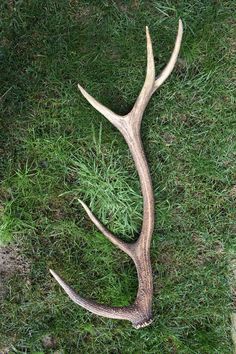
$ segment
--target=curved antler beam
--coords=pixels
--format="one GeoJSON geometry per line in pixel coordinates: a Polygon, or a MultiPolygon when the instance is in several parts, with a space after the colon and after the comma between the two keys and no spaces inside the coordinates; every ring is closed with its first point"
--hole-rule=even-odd
{"type": "Polygon", "coordinates": [[[131,153],[139,176],[143,200],[143,220],[141,232],[138,240],[134,243],[129,244],[119,239],[106,229],[83,202],[79,201],[92,221],[103,234],[107,238],[115,245],[130,256],[133,260],[137,270],[139,285],[136,299],[133,305],[122,307],[112,307],[97,303],[91,300],[85,299],[79,295],[69,286],[65,283],[63,279],[52,270],[49,271],[73,301],[94,314],[110,318],[127,320],[131,321],[135,329],[149,325],[152,321],[152,307],[153,285],[152,272],[150,258],[150,246],[154,225],[154,199],[151,179],[147,162],[144,152],[140,135],[140,127],[144,111],[152,95],[164,82],[168,77],[172,71],[176,62],[179,53],[183,31],[182,21],[179,20],[178,31],[174,48],[170,60],[159,76],[155,79],[155,67],[151,40],[148,28],[146,26],[147,50],[147,66],[145,82],[132,110],[126,116],[119,116],[93,98],[89,93],[79,85],[78,86],[81,92],[91,105],[110,121],[122,134],[128,145],[131,153]]]}

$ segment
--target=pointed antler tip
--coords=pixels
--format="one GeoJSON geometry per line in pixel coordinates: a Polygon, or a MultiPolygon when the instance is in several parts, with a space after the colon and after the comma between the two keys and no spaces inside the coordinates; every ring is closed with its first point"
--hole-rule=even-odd
{"type": "Polygon", "coordinates": [[[49,271],[56,281],[62,286],[62,283],[63,281],[57,273],[51,269],[49,269],[49,271]]]}
{"type": "Polygon", "coordinates": [[[53,276],[54,272],[53,270],[49,268],[49,271],[53,276]]]}
{"type": "Polygon", "coordinates": [[[53,277],[57,280],[57,274],[51,269],[49,269],[49,271],[53,277]]]}
{"type": "Polygon", "coordinates": [[[183,23],[181,18],[179,18],[179,29],[182,29],[183,31],[183,23]]]}
{"type": "Polygon", "coordinates": [[[79,198],[77,199],[80,204],[85,208],[86,208],[86,206],[84,202],[80,199],[79,198]]]}
{"type": "MultiPolygon", "coordinates": [[[[88,94],[84,88],[78,83],[77,85],[81,93],[85,96],[87,94],[88,96],[88,94]]],[[[88,98],[87,99],[88,101],[88,98]]]]}
{"type": "Polygon", "coordinates": [[[66,289],[68,286],[60,276],[55,272],[51,269],[49,269],[49,270],[51,274],[54,278],[65,291],[66,291],[66,289]]]}

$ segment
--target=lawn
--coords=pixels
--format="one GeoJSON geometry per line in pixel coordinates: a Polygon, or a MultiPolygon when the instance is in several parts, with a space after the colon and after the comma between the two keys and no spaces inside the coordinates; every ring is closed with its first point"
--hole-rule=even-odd
{"type": "Polygon", "coordinates": [[[0,352],[17,353],[148,353],[159,354],[174,353],[225,354],[232,353],[230,317],[233,307],[230,264],[235,255],[236,146],[235,91],[236,38],[235,5],[235,1],[186,1],[128,1],[2,0],[0,6],[0,143],[0,246],[0,278],[0,352]],[[90,106],[77,89],[78,82],[100,101],[118,114],[125,114],[129,112],[143,84],[146,64],[145,24],[149,26],[152,38],[157,74],[168,60],[174,44],[179,16],[184,22],[183,42],[178,62],[172,75],[154,95],[147,108],[142,122],[142,137],[153,180],[156,218],[151,253],[154,279],[153,324],[137,331],[127,322],[96,317],[73,303],[61,289],[49,273],[49,267],[58,272],[81,294],[107,304],[122,306],[133,302],[137,289],[137,275],[132,261],[100,234],[88,218],[77,199],[82,199],[111,231],[126,241],[134,241],[138,236],[142,219],[142,201],[139,182],[130,153],[120,133],[103,117],[90,106]]]}

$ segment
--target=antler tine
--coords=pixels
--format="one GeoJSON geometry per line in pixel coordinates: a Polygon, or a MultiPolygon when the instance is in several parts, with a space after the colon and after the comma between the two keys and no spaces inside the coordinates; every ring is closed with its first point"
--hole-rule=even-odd
{"type": "Polygon", "coordinates": [[[89,311],[97,315],[102,316],[109,318],[120,319],[124,319],[129,320],[135,323],[135,312],[137,312],[135,306],[117,307],[109,307],[102,304],[99,304],[94,301],[86,299],[77,294],[58,274],[51,269],[49,269],[50,272],[55,279],[60,285],[64,290],[73,302],[79,305],[89,311]]]}
{"type": "Polygon", "coordinates": [[[178,30],[177,34],[174,48],[172,54],[168,63],[157,78],[156,78],[154,87],[153,92],[153,94],[156,90],[156,89],[160,87],[169,76],[173,70],[174,67],[177,60],[181,45],[182,38],[183,32],[183,24],[181,19],[179,19],[178,30]]]}
{"type": "Polygon", "coordinates": [[[101,223],[95,216],[87,206],[82,200],[78,199],[79,202],[83,207],[87,214],[91,220],[95,225],[103,234],[107,239],[108,239],[116,246],[124,252],[128,254],[132,259],[133,257],[132,248],[132,244],[129,244],[121,240],[114,235],[101,224],[101,223]]]}
{"type": "Polygon", "coordinates": [[[146,76],[144,84],[131,112],[130,113],[134,118],[135,116],[135,121],[140,123],[144,111],[149,101],[152,94],[154,84],[155,80],[155,66],[153,52],[151,39],[149,31],[148,26],[146,26],[146,32],[147,54],[147,61],[146,76]]]}
{"type": "Polygon", "coordinates": [[[111,110],[106,107],[89,94],[79,83],[78,86],[78,87],[80,91],[82,94],[93,107],[105,117],[116,127],[119,129],[121,116],[118,115],[111,110]]]}
{"type": "Polygon", "coordinates": [[[134,261],[137,271],[139,284],[136,299],[133,305],[122,307],[109,307],[81,297],[57,275],[54,271],[50,270],[50,272],[73,301],[93,313],[102,316],[110,318],[122,319],[131,321],[134,327],[138,328],[146,326],[150,324],[152,320],[152,306],[153,284],[152,272],[150,258],[150,246],[154,225],[154,199],[151,178],[140,135],[140,127],[143,114],[146,107],[152,95],[159,86],[165,81],[172,71],[178,55],[182,38],[183,28],[181,19],[179,22],[178,32],[174,49],[169,62],[159,76],[155,80],[155,70],[151,39],[148,30],[146,26],[147,50],[147,66],[145,82],[132,110],[126,115],[122,117],[116,114],[96,100],[79,85],[78,86],[82,94],[91,104],[96,109],[108,119],[114,126],[118,128],[128,144],[131,153],[139,176],[143,200],[143,220],[141,232],[137,241],[131,244],[127,244],[119,239],[106,229],[83,202],[79,200],[90,218],[102,233],[115,245],[130,256],[134,261]]]}

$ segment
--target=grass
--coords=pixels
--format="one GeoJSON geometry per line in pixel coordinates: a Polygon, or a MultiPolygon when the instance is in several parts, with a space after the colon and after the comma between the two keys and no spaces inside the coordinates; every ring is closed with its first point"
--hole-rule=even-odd
{"type": "Polygon", "coordinates": [[[7,296],[1,304],[0,348],[9,348],[10,353],[71,353],[221,353],[232,353],[230,326],[231,305],[229,262],[234,256],[235,244],[235,131],[235,23],[233,19],[234,1],[123,1],[7,1],[1,2],[0,62],[1,78],[0,101],[1,109],[0,212],[1,216],[0,239],[1,245],[17,245],[30,270],[27,274],[16,274],[7,281],[7,296]],[[173,74],[149,103],[142,125],[142,136],[152,175],[156,204],[156,220],[152,248],[152,259],[154,278],[154,324],[137,332],[129,323],[95,317],[72,303],[47,272],[49,267],[57,271],[82,294],[109,304],[123,305],[133,301],[136,293],[137,281],[134,267],[126,255],[117,250],[94,228],[77,201],[78,197],[86,201],[104,224],[127,241],[136,240],[142,217],[142,202],[137,175],[126,145],[117,131],[81,97],[76,86],[78,81],[93,95],[119,114],[128,113],[143,83],[146,62],[144,25],[149,25],[152,36],[157,73],[169,58],[177,27],[178,17],[183,18],[185,30],[180,58],[173,74]],[[57,343],[51,348],[45,348],[43,338],[50,334],[57,343]]]}

